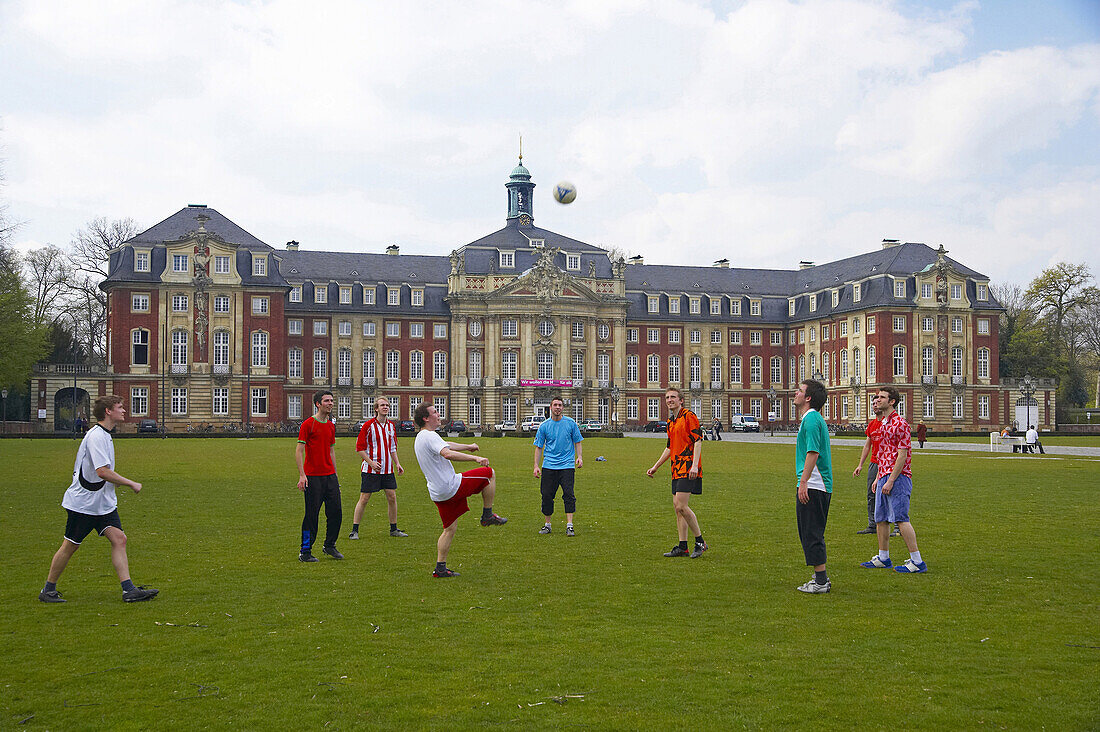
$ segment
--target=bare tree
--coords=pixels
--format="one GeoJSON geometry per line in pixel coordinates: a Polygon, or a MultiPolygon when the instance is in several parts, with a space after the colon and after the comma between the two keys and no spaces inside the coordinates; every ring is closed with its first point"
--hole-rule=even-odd
{"type": "Polygon", "coordinates": [[[105,217],[97,217],[88,222],[85,228],[76,232],[71,244],[73,273],[70,282],[70,310],[83,326],[82,330],[91,358],[106,361],[106,319],[107,297],[99,286],[109,273],[109,258],[111,252],[139,232],[136,223],[130,218],[110,220],[105,217]]]}
{"type": "Polygon", "coordinates": [[[1072,320],[1079,309],[1084,307],[1091,299],[1097,296],[1097,289],[1089,285],[1093,276],[1087,264],[1070,264],[1062,262],[1046,269],[1032,281],[1024,296],[1027,303],[1041,317],[1046,319],[1050,331],[1059,346],[1064,346],[1071,357],[1075,355],[1078,344],[1073,334],[1066,331],[1067,320],[1072,320]]]}
{"type": "Polygon", "coordinates": [[[67,261],[67,256],[59,247],[48,245],[39,249],[32,250],[23,257],[25,278],[34,302],[34,322],[42,324],[63,310],[64,305],[63,297],[69,293],[72,273],[71,267],[67,261]]]}

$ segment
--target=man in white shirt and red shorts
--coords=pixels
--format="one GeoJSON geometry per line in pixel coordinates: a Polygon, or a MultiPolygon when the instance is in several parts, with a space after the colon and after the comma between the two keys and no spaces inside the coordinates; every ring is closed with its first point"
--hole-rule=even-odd
{"type": "Polygon", "coordinates": [[[481,492],[484,506],[481,521],[482,526],[502,525],[508,520],[494,513],[492,507],[495,494],[495,472],[488,464],[488,458],[467,454],[480,450],[476,443],[466,444],[447,442],[435,431],[441,425],[441,419],[434,405],[422,402],[414,414],[414,421],[420,429],[414,441],[414,452],[427,482],[430,497],[437,506],[444,529],[437,542],[437,562],[432,577],[445,578],[459,575],[446,566],[446,560],[457,526],[457,519],[469,509],[467,498],[481,492]],[[459,474],[454,471],[452,461],[476,461],[480,467],[459,474]]]}

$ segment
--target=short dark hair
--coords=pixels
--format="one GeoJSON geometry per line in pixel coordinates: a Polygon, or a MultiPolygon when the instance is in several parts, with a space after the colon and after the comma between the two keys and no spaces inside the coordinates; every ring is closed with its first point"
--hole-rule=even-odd
{"type": "Polygon", "coordinates": [[[556,395],[552,397],[550,401],[551,405],[552,405],[554,401],[558,401],[562,403],[564,407],[564,400],[560,395],[556,395]]]}
{"type": "Polygon", "coordinates": [[[97,421],[105,420],[106,412],[124,401],[121,397],[114,395],[106,395],[97,398],[93,406],[93,413],[97,421]]]}
{"type": "Polygon", "coordinates": [[[417,407],[413,414],[414,421],[417,427],[423,428],[429,415],[429,410],[434,404],[427,402],[421,402],[417,407]]]}
{"type": "Polygon", "coordinates": [[[888,400],[891,404],[891,406],[896,407],[900,402],[900,393],[897,388],[891,385],[886,385],[878,389],[878,392],[884,392],[887,394],[888,400]]]}
{"type": "Polygon", "coordinates": [[[815,410],[820,410],[826,402],[827,398],[827,388],[819,381],[811,379],[800,382],[806,387],[805,392],[811,407],[815,410]]]}
{"type": "Polygon", "coordinates": [[[313,398],[313,404],[316,406],[320,404],[322,400],[325,395],[333,396],[332,392],[328,390],[319,390],[314,393],[313,398]]]}

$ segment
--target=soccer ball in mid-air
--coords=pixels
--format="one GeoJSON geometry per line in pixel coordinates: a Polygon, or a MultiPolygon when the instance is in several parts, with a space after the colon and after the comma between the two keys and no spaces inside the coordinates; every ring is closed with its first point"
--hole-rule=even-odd
{"type": "Polygon", "coordinates": [[[553,193],[554,199],[561,204],[568,204],[573,202],[576,197],[576,189],[571,183],[562,181],[555,186],[553,193]]]}

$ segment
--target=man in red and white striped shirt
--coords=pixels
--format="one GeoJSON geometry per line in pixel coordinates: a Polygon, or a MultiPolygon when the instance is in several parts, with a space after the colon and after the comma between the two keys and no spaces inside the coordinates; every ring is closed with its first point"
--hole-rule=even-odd
{"type": "Polygon", "coordinates": [[[366,506],[372,494],[383,489],[387,500],[391,537],[405,537],[409,535],[397,527],[396,481],[395,474],[400,475],[404,472],[397,455],[396,432],[394,423],[389,420],[390,405],[386,397],[380,396],[375,399],[375,417],[364,423],[360,430],[356,444],[356,450],[362,460],[362,477],[360,498],[354,510],[353,527],[349,539],[359,539],[358,529],[366,506]]]}

